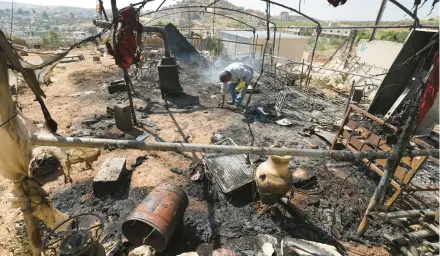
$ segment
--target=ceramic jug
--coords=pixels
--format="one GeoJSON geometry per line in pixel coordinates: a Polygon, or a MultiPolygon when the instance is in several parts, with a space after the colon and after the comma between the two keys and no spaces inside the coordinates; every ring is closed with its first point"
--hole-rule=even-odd
{"type": "Polygon", "coordinates": [[[259,165],[256,170],[254,179],[255,179],[257,187],[260,197],[261,201],[266,204],[271,205],[275,203],[289,191],[292,185],[292,178],[291,174],[289,170],[289,163],[292,156],[282,156],[270,155],[267,160],[259,165]]]}

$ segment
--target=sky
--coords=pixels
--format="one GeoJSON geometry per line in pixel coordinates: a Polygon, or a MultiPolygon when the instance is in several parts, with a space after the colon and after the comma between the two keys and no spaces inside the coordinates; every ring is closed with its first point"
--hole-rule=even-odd
{"type": "MultiPolygon", "coordinates": [[[[327,0],[276,0],[280,3],[293,7],[297,9],[299,1],[302,1],[301,11],[311,17],[321,20],[375,20],[380,5],[383,0],[347,0],[346,4],[335,8],[329,5],[327,0]]],[[[34,4],[74,6],[88,8],[95,8],[96,0],[77,0],[73,1],[63,0],[14,0],[14,1],[34,4]]],[[[388,2],[387,7],[384,13],[382,20],[387,21],[409,19],[409,17],[400,9],[390,2],[388,2]]],[[[265,11],[265,3],[259,0],[227,0],[238,6],[242,6],[246,8],[256,9],[265,11]]],[[[429,0],[419,11],[418,16],[422,19],[439,16],[439,4],[437,4],[431,15],[428,16],[433,0],[429,0]]],[[[134,2],[138,2],[141,0],[117,0],[118,7],[122,7],[134,2]]],[[[156,0],[146,5],[146,9],[155,9],[163,0],[156,0]]],[[[411,9],[415,0],[397,0],[409,9],[411,9]]],[[[276,15],[285,9],[271,5],[271,15],[276,15]]],[[[110,7],[110,0],[103,0],[106,9],[110,7]]],[[[177,0],[167,0],[164,6],[175,3],[177,0]]]]}

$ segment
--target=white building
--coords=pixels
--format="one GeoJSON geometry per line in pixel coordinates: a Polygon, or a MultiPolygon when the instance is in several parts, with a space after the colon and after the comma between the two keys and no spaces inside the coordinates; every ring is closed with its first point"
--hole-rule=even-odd
{"type": "Polygon", "coordinates": [[[350,35],[351,31],[351,29],[345,29],[338,28],[334,29],[323,29],[321,33],[322,35],[333,36],[348,37],[350,35]]]}

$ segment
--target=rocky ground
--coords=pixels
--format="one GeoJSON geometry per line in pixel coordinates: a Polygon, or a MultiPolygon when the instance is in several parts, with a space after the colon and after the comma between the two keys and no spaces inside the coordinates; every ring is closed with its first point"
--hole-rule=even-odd
{"type": "MultiPolygon", "coordinates": [[[[194,163],[202,160],[201,154],[112,149],[105,149],[90,170],[83,164],[75,165],[72,174],[73,183],[65,184],[62,177],[44,186],[57,209],[72,215],[93,212],[101,214],[107,222],[102,244],[109,251],[122,238],[119,229],[122,221],[156,185],[164,182],[181,186],[189,198],[189,205],[179,226],[163,255],[173,255],[198,249],[202,255],[204,250],[222,247],[237,248],[237,240],[264,234],[272,235],[280,242],[283,237],[300,238],[334,245],[342,253],[352,255],[388,255],[390,249],[384,245],[382,234],[388,232],[393,233],[403,229],[399,223],[373,223],[363,239],[354,238],[354,234],[378,180],[363,164],[339,162],[333,160],[301,157],[293,158],[290,164],[292,171],[302,165],[309,167],[315,174],[317,182],[293,191],[293,201],[304,209],[309,217],[303,222],[289,215],[281,206],[268,207],[260,204],[251,185],[243,187],[240,191],[227,195],[223,194],[216,183],[208,174],[201,181],[191,181],[194,163]],[[126,157],[128,171],[125,184],[117,194],[99,199],[93,195],[92,181],[106,157],[126,157]],[[172,172],[172,167],[181,170],[181,174],[172,172]]],[[[329,143],[316,135],[303,133],[311,126],[333,132],[337,127],[333,124],[342,118],[347,99],[333,92],[313,87],[287,87],[269,77],[263,77],[260,81],[260,92],[253,96],[249,113],[244,115],[238,110],[229,106],[219,108],[217,102],[219,98],[219,85],[206,76],[206,70],[188,68],[181,71],[180,80],[185,92],[183,97],[162,99],[155,75],[134,82],[136,115],[140,125],[125,133],[116,128],[113,118],[107,115],[107,105],[127,103],[125,91],[110,95],[107,91],[108,83],[120,78],[120,72],[113,64],[114,60],[106,57],[98,64],[92,62],[88,49],[77,49],[87,57],[85,61],[57,65],[55,69],[52,85],[42,86],[47,95],[46,104],[54,120],[58,121],[59,135],[121,139],[135,139],[141,135],[147,135],[146,141],[184,142],[206,144],[211,143],[211,137],[231,138],[239,145],[271,146],[275,144],[291,147],[329,149],[329,143]],[[275,124],[276,117],[262,116],[257,107],[273,108],[279,90],[287,92],[284,114],[294,125],[286,127],[275,124]]],[[[6,197],[12,184],[3,179],[0,183],[0,231],[0,255],[28,255],[25,229],[20,212],[10,208],[6,197]]],[[[30,90],[22,89],[17,97],[25,116],[37,123],[43,123],[41,111],[30,90]]],[[[265,156],[250,156],[256,164],[265,160],[265,156]]],[[[428,170],[425,174],[438,181],[438,174],[428,170]]],[[[254,255],[249,252],[240,255],[254,255]]]]}

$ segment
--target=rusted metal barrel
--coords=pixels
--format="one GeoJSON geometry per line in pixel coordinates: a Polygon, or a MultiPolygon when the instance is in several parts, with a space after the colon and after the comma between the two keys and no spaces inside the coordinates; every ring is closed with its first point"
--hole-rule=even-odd
{"type": "Polygon", "coordinates": [[[144,245],[151,245],[156,251],[160,252],[164,251],[177,225],[179,224],[188,205],[188,198],[185,192],[177,186],[166,184],[160,184],[151,191],[148,195],[135,209],[127,218],[122,225],[122,233],[131,243],[137,246],[144,245]]]}

